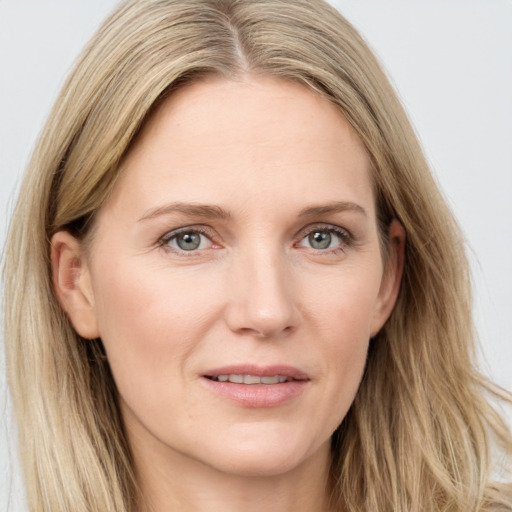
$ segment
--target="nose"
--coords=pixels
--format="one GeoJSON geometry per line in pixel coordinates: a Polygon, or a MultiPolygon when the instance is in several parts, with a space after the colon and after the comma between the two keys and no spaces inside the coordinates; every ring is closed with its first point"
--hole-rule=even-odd
{"type": "Polygon", "coordinates": [[[300,321],[300,313],[298,305],[298,299],[291,270],[283,255],[268,251],[259,251],[240,259],[231,266],[229,285],[229,302],[225,310],[227,324],[233,332],[263,338],[281,337],[289,334],[297,328],[300,321]]]}

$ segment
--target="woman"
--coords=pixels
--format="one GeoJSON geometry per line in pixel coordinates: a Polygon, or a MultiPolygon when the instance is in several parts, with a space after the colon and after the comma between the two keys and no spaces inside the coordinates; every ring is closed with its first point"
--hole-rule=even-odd
{"type": "Polygon", "coordinates": [[[509,459],[512,439],[505,425],[486,400],[485,393],[510,399],[476,372],[474,364],[468,275],[461,236],[434,183],[406,117],[378,64],[353,28],[331,8],[319,1],[131,1],[120,5],[89,44],[55,105],[23,184],[8,243],[5,272],[6,304],[6,337],[9,379],[18,420],[29,503],[33,510],[256,510],[512,510],[509,487],[492,483],[494,446],[509,459]]]}

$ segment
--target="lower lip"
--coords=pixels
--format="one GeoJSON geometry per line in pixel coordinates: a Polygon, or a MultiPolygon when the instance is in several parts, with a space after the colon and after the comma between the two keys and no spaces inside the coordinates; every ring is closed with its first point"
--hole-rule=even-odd
{"type": "Polygon", "coordinates": [[[267,408],[280,406],[292,400],[302,394],[306,387],[309,381],[305,380],[298,380],[276,384],[241,384],[215,381],[204,377],[203,380],[207,387],[217,395],[235,402],[244,407],[251,408],[267,408]]]}

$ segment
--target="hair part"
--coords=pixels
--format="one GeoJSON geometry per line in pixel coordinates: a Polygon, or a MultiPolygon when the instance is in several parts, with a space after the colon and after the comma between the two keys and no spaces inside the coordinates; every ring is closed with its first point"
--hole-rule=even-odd
{"type": "Polygon", "coordinates": [[[366,371],[354,404],[333,437],[332,490],[333,507],[351,512],[369,510],[466,512],[471,511],[512,510],[509,490],[499,490],[490,481],[495,466],[490,447],[499,445],[510,461],[512,442],[508,428],[486,399],[491,396],[510,402],[510,394],[489,383],[477,370],[471,312],[469,268],[464,253],[464,240],[433,179],[409,121],[378,62],[357,32],[336,10],[320,0],[130,0],[120,4],[87,45],[54,106],[28,167],[10,228],[4,269],[6,345],[8,379],[18,420],[22,459],[31,511],[45,512],[136,511],[139,493],[112,376],[101,351],[101,342],[79,338],[57,300],[51,283],[50,237],[62,229],[85,241],[94,234],[94,214],[107,201],[119,175],[121,163],[144,124],[161,101],[177,89],[211,74],[233,79],[250,72],[299,82],[330,100],[348,120],[364,144],[372,166],[372,178],[383,240],[393,217],[401,222],[407,234],[405,266],[399,299],[389,321],[371,343],[366,371]]]}

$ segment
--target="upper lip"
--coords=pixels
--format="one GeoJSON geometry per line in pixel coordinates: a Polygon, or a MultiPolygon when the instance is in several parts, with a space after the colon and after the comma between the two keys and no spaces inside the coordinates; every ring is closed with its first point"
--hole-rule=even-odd
{"type": "Polygon", "coordinates": [[[296,380],[309,380],[309,376],[304,372],[294,367],[287,365],[278,365],[262,366],[251,364],[239,364],[233,365],[225,366],[209,370],[203,373],[203,377],[217,377],[220,375],[249,375],[263,377],[270,377],[278,375],[290,378],[296,380]]]}

